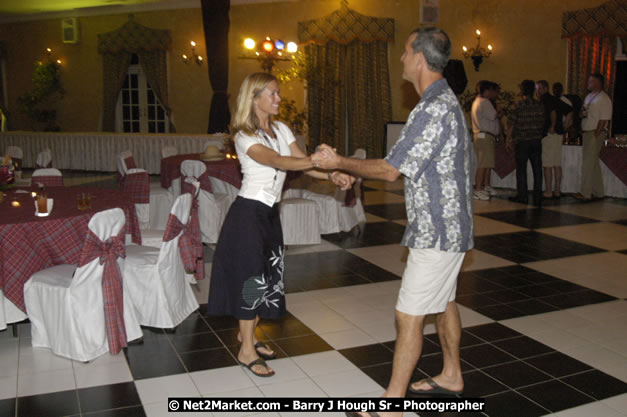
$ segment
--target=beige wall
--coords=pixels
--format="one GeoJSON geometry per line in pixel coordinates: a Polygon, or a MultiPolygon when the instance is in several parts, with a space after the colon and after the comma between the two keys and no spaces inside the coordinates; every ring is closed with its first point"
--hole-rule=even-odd
{"type": "MultiPolygon", "coordinates": [[[[474,46],[474,29],[482,30],[482,42],[494,45],[494,55],[485,61],[477,74],[469,60],[465,63],[470,88],[480,79],[490,79],[502,84],[505,89],[515,90],[518,83],[525,78],[565,82],[567,41],[561,39],[561,16],[564,11],[600,5],[604,0],[567,0],[563,1],[527,0],[441,0],[441,27],[449,33],[453,44],[453,58],[462,59],[461,45],[474,46]]],[[[80,17],[81,41],[75,45],[61,43],[60,19],[0,25],[0,40],[7,43],[9,59],[7,63],[9,107],[14,113],[13,129],[31,129],[30,124],[16,112],[16,98],[31,88],[32,62],[44,58],[45,47],[52,48],[55,55],[64,61],[62,80],[67,92],[59,107],[59,126],[68,131],[97,131],[102,103],[102,60],[97,51],[97,34],[114,30],[127,21],[127,15],[80,17]]],[[[196,40],[198,52],[205,56],[205,47],[199,8],[135,13],[137,22],[150,27],[169,29],[173,40],[169,56],[170,100],[178,132],[201,133],[206,131],[211,93],[206,66],[184,65],[179,56],[189,52],[189,40],[196,40]]],[[[291,2],[231,6],[229,93],[233,104],[242,80],[246,75],[260,69],[256,61],[239,59],[243,39],[248,36],[259,38],[267,35],[285,40],[297,40],[297,21],[325,16],[339,7],[340,0],[302,0],[291,2]]],[[[363,14],[395,18],[395,42],[390,44],[390,71],[394,120],[404,120],[418,97],[401,77],[402,66],[399,60],[408,33],[418,25],[420,0],[350,0],[350,7],[363,14]]],[[[303,105],[304,95],[300,81],[281,86],[283,95],[303,105]]],[[[281,63],[277,66],[284,69],[287,64],[281,63]]]]}

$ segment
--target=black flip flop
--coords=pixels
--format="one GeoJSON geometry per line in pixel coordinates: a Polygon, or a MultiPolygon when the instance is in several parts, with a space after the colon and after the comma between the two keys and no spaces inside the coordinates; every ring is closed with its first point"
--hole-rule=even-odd
{"type": "Polygon", "coordinates": [[[263,348],[272,351],[272,349],[268,348],[270,347],[263,342],[259,341],[254,345],[254,347],[257,353],[261,358],[265,360],[269,360],[276,359],[276,355],[274,352],[271,354],[265,354],[258,349],[263,348]]]}
{"type": "MultiPolygon", "coordinates": [[[[358,412],[345,412],[345,415],[348,417],[362,417],[360,413],[358,412]]],[[[380,417],[380,415],[376,412],[366,412],[369,417],[380,417]]]]}
{"type": "Polygon", "coordinates": [[[248,364],[246,364],[238,360],[241,366],[245,367],[250,370],[253,374],[259,377],[270,377],[276,374],[273,370],[271,373],[266,373],[266,374],[255,372],[252,368],[257,365],[264,366],[267,371],[268,367],[267,364],[264,359],[260,358],[258,358],[248,364]]]}
{"type": "Polygon", "coordinates": [[[426,383],[432,387],[430,390],[413,389],[410,384],[408,391],[416,395],[429,396],[434,396],[455,397],[461,395],[464,391],[452,391],[444,388],[439,385],[431,378],[427,378],[418,382],[421,383],[426,383]]]}

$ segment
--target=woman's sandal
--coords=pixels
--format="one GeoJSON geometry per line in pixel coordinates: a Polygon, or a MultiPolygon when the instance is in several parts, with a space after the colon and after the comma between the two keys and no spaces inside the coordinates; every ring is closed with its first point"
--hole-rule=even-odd
{"type": "Polygon", "coordinates": [[[267,371],[269,369],[265,360],[261,358],[258,358],[248,364],[246,364],[238,360],[241,366],[248,368],[253,374],[259,377],[270,377],[274,375],[276,373],[272,370],[271,372],[267,373],[260,373],[253,370],[253,367],[258,365],[265,367],[267,371]]]}
{"type": "Polygon", "coordinates": [[[268,348],[270,347],[263,342],[259,341],[254,345],[254,347],[257,353],[261,358],[265,360],[269,360],[276,359],[276,353],[274,352],[271,354],[266,354],[260,351],[259,349],[265,349],[272,352],[272,349],[268,348]]]}

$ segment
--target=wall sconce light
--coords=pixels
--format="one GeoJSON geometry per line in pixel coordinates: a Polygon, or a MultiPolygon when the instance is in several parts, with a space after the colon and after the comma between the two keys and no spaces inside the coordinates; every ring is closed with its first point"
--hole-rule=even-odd
{"type": "Polygon", "coordinates": [[[191,48],[191,58],[186,55],[187,54],[182,54],[182,58],[184,63],[187,64],[191,61],[195,61],[198,65],[202,65],[203,61],[203,57],[197,54],[195,50],[196,43],[193,41],[190,42],[191,48]]]}
{"type": "Polygon", "coordinates": [[[263,71],[271,73],[272,69],[277,61],[290,61],[299,48],[295,42],[289,42],[286,44],[281,40],[273,40],[269,37],[266,37],[263,42],[259,43],[251,38],[246,38],[244,41],[244,54],[238,58],[243,59],[254,59],[260,62],[263,71]]]}
{"type": "Polygon", "coordinates": [[[492,53],[492,46],[488,44],[487,49],[483,48],[480,44],[481,32],[477,28],[476,33],[477,43],[475,47],[469,50],[466,46],[462,46],[464,58],[471,58],[476,71],[479,71],[480,66],[483,61],[483,58],[488,58],[492,53]]]}
{"type": "Polygon", "coordinates": [[[46,48],[46,54],[49,62],[55,62],[59,65],[63,64],[61,63],[63,62],[59,59],[56,59],[56,61],[52,55],[52,51],[51,48],[46,48]]]}

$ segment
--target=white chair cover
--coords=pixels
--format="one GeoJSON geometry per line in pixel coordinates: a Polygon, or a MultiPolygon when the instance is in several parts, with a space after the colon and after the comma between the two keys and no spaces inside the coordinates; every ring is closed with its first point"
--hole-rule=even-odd
{"type": "Polygon", "coordinates": [[[37,169],[33,172],[32,177],[34,178],[38,176],[62,176],[62,175],[61,171],[55,168],[39,168],[41,169],[37,169]]]}
{"type": "Polygon", "coordinates": [[[226,196],[229,203],[229,207],[234,202],[238,195],[239,191],[236,187],[231,184],[227,182],[214,177],[209,177],[210,182],[213,193],[216,197],[226,196]]]}
{"type": "Polygon", "coordinates": [[[49,149],[45,149],[38,154],[36,160],[36,166],[43,168],[46,168],[52,161],[52,157],[51,150],[49,149]]]}
{"type": "Polygon", "coordinates": [[[179,154],[178,153],[178,151],[176,147],[174,146],[166,146],[162,148],[161,152],[162,158],[165,158],[179,154]]]}
{"type": "Polygon", "coordinates": [[[4,297],[3,291],[0,288],[0,330],[4,330],[7,328],[7,324],[9,324],[22,321],[26,319],[27,315],[23,312],[12,302],[8,299],[4,297]]]}
{"type": "MultiPolygon", "coordinates": [[[[124,271],[124,278],[129,290],[129,294],[138,312],[139,321],[142,325],[160,328],[174,328],[199,307],[191,287],[187,280],[182,260],[179,252],[178,243],[183,231],[178,236],[167,242],[163,242],[160,249],[134,245],[127,247],[124,271]]],[[[182,224],[187,224],[190,216],[192,198],[191,194],[183,194],[177,198],[171,210],[171,215],[177,217],[182,224]]]]}
{"type": "Polygon", "coordinates": [[[311,200],[300,198],[288,198],[282,200],[279,205],[284,244],[286,245],[295,244],[316,244],[320,243],[319,214],[320,211],[317,203],[311,200]]]}
{"type": "MultiPolygon", "coordinates": [[[[58,265],[36,273],[24,285],[24,295],[27,312],[31,322],[32,346],[37,347],[47,347],[58,355],[81,361],[89,361],[109,351],[105,321],[105,313],[103,297],[102,280],[104,265],[100,265],[98,257],[78,269],[76,265],[58,265]]],[[[95,214],[89,222],[89,229],[102,241],[117,235],[125,224],[125,215],[121,209],[115,208],[95,214]]],[[[140,338],[142,334],[133,305],[131,304],[126,283],[124,283],[124,295],[123,299],[125,328],[128,341],[140,338]]],[[[120,257],[117,261],[122,271],[124,260],[120,257]]]]}
{"type": "MultiPolygon", "coordinates": [[[[198,214],[201,232],[201,238],[204,243],[216,243],[223,223],[229,208],[232,201],[230,196],[225,194],[216,194],[214,189],[212,178],[210,178],[210,182],[215,193],[211,193],[203,189],[199,189],[199,205],[198,214]]],[[[181,165],[181,173],[186,182],[190,177],[197,181],[200,176],[204,174],[206,170],[206,166],[203,162],[196,160],[185,160],[181,165]]]]}

